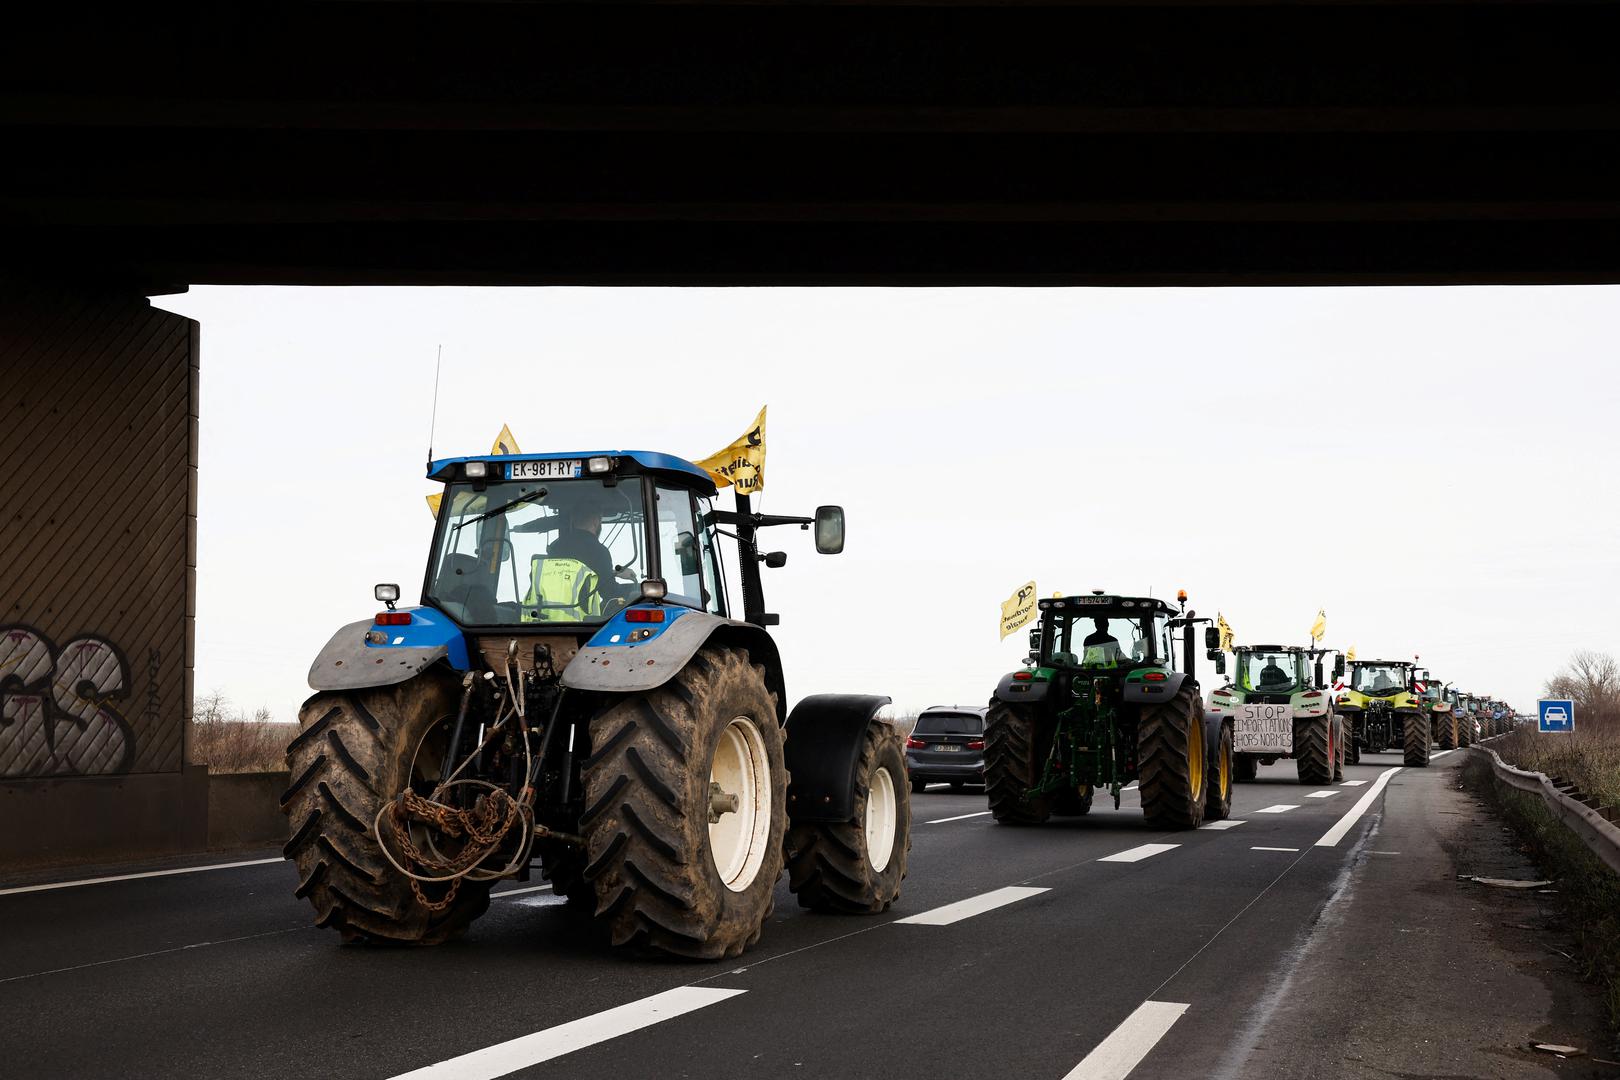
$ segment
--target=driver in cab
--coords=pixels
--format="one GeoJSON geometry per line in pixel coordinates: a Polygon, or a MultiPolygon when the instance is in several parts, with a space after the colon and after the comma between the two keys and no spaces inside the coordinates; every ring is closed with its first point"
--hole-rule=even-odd
{"type": "Polygon", "coordinates": [[[1258,688],[1269,688],[1291,686],[1293,680],[1279,664],[1275,655],[1267,656],[1267,665],[1260,671],[1258,688]]]}
{"type": "Polygon", "coordinates": [[[1083,640],[1083,665],[1089,667],[1116,667],[1123,659],[1123,652],[1117,639],[1109,631],[1109,622],[1107,618],[1098,617],[1094,619],[1095,630],[1083,640]]]}
{"type": "Polygon", "coordinates": [[[599,500],[586,500],[561,511],[561,528],[547,550],[547,558],[574,559],[583,564],[596,575],[598,591],[603,604],[619,598],[629,602],[640,594],[633,567],[616,568],[610,550],[599,540],[605,509],[599,500]]]}

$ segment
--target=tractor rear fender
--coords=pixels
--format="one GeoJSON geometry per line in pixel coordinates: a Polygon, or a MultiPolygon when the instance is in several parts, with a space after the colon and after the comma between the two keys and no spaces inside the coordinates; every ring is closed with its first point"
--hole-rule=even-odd
{"type": "Polygon", "coordinates": [[[382,627],[369,620],[349,624],[340,629],[320,652],[309,670],[308,683],[316,691],[347,690],[391,685],[408,680],[442,659],[457,671],[470,668],[467,640],[458,626],[442,613],[428,606],[402,610],[412,615],[409,625],[382,627]],[[367,634],[374,629],[387,634],[383,643],[368,643],[367,634]]]}
{"type": "Polygon", "coordinates": [[[1001,679],[994,693],[994,700],[1011,704],[1031,704],[1042,701],[1046,698],[1052,684],[1048,680],[1033,678],[1019,680],[1014,677],[1022,672],[1014,672],[1006,675],[1001,679]]]}
{"type": "Polygon", "coordinates": [[[766,686],[776,697],[779,723],[785,718],[785,691],[779,653],[768,632],[756,625],[673,605],[655,607],[665,614],[665,624],[630,623],[624,610],[600,628],[563,669],[561,683],[571,689],[620,694],[649,692],[670,680],[708,643],[747,650],[753,663],[764,666],[766,686]],[[654,633],[642,641],[631,641],[631,635],[651,629],[654,633]]]}
{"type": "MultiPolygon", "coordinates": [[[[868,728],[880,710],[892,700],[885,696],[842,694],[808,696],[795,706],[787,721],[785,763],[789,772],[788,811],[793,824],[805,822],[843,823],[854,815],[856,773],[868,728]]],[[[893,777],[898,789],[904,789],[905,777],[893,777]]]]}
{"type": "MultiPolygon", "coordinates": [[[[1176,696],[1187,677],[1185,673],[1177,672],[1167,672],[1165,680],[1154,682],[1129,680],[1125,682],[1123,689],[1123,700],[1128,703],[1149,704],[1167,701],[1176,696]]],[[[1193,688],[1197,693],[1197,685],[1195,681],[1193,688]]]]}

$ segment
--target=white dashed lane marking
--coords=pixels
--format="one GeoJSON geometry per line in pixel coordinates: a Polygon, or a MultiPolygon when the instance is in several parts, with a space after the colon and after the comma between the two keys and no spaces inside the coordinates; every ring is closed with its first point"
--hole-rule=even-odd
{"type": "Polygon", "coordinates": [[[1300,849],[1293,847],[1280,847],[1254,846],[1250,849],[1254,851],[1275,852],[1298,852],[1300,849]]]}
{"type": "Polygon", "coordinates": [[[937,926],[948,925],[1045,892],[1050,889],[1039,887],[1009,886],[898,920],[896,924],[926,925],[937,926]]]}
{"type": "Polygon", "coordinates": [[[1299,808],[1299,804],[1278,804],[1255,811],[1255,813],[1270,814],[1281,814],[1299,808]]]}
{"type": "Polygon", "coordinates": [[[1366,785],[1367,780],[1352,780],[1344,781],[1339,785],[1342,787],[1352,787],[1366,785]]]}
{"type": "Polygon", "coordinates": [[[677,988],[403,1074],[393,1080],[490,1080],[732,998],[746,990],[688,986],[677,988]]]}
{"type": "Polygon", "coordinates": [[[1114,862],[1131,863],[1138,862],[1158,854],[1175,849],[1181,845],[1162,843],[1150,843],[1133,848],[1100,858],[1099,862],[1114,862]]]}
{"type": "Polygon", "coordinates": [[[1065,1076],[1064,1080],[1124,1080],[1163,1037],[1188,1008],[1188,1004],[1148,1001],[1140,1006],[1072,1070],[1065,1076]]]}
{"type": "Polygon", "coordinates": [[[988,816],[992,811],[984,811],[980,812],[972,813],[925,821],[924,824],[932,824],[945,823],[983,816],[988,816]]]}
{"type": "Polygon", "coordinates": [[[1306,798],[1318,799],[1322,799],[1335,796],[1340,793],[1335,790],[1320,790],[1307,794],[1306,798]]]}
{"type": "Polygon", "coordinates": [[[1239,819],[1228,819],[1220,821],[1204,824],[1199,826],[1199,830],[1226,830],[1243,824],[1245,820],[1239,819]]]}

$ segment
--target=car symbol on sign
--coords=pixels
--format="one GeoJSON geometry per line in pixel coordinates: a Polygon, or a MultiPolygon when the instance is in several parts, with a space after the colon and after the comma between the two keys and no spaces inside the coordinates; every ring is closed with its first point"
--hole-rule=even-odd
{"type": "Polygon", "coordinates": [[[1549,707],[1545,713],[1545,724],[1547,728],[1564,727],[1569,726],[1569,715],[1562,707],[1549,707]]]}

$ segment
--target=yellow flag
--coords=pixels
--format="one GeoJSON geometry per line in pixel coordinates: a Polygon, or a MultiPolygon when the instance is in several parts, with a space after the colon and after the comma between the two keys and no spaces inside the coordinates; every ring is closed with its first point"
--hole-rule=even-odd
{"type": "Polygon", "coordinates": [[[1319,609],[1318,614],[1310,630],[1310,635],[1313,641],[1320,642],[1325,635],[1325,609],[1319,609]]]}
{"type": "MultiPolygon", "coordinates": [[[[510,430],[509,425],[503,424],[501,431],[497,436],[490,451],[491,455],[502,455],[517,454],[521,452],[510,430]]],[[[434,493],[425,497],[433,517],[437,517],[442,496],[442,493],[434,493]]]]}
{"type": "Polygon", "coordinates": [[[1037,606],[1036,597],[1036,584],[1033,580],[1017,589],[1011,597],[1001,605],[1001,640],[1005,638],[1027,624],[1034,618],[1037,606]]]}
{"type": "Polygon", "coordinates": [[[1218,613],[1217,624],[1219,635],[1219,648],[1223,651],[1232,651],[1234,642],[1234,633],[1222,614],[1218,613]]]}
{"type": "Polygon", "coordinates": [[[1345,654],[1347,661],[1354,661],[1356,658],[1356,650],[1354,646],[1351,646],[1345,654]]]}
{"type": "Polygon", "coordinates": [[[742,436],[720,451],[694,463],[708,472],[718,487],[735,486],[739,494],[750,495],[763,491],[766,448],[766,408],[762,407],[750,428],[742,436]]]}

